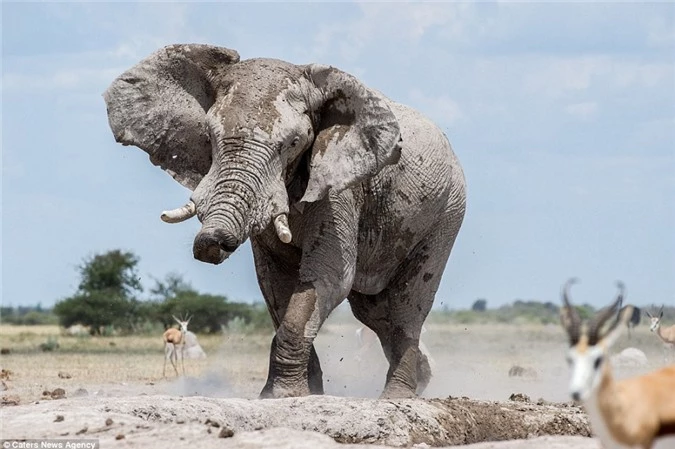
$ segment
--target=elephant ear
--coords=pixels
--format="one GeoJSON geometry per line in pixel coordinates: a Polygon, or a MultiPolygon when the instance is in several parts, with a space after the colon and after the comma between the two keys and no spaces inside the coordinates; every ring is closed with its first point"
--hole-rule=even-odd
{"type": "Polygon", "coordinates": [[[397,119],[387,104],[385,98],[376,91],[369,89],[354,77],[340,70],[324,65],[313,64],[306,66],[305,75],[321,91],[321,97],[314,111],[318,129],[312,149],[308,185],[301,201],[312,202],[323,198],[329,191],[340,192],[376,174],[385,166],[398,162],[400,155],[400,131],[397,119]]]}
{"type": "Polygon", "coordinates": [[[211,145],[206,113],[214,103],[216,93],[212,81],[223,68],[240,60],[237,52],[226,48],[196,44],[167,46],[154,53],[115,79],[104,94],[110,126],[117,142],[126,145],[135,145],[148,153],[152,163],[161,167],[185,187],[194,190],[204,175],[208,172],[211,162],[211,145]]]}

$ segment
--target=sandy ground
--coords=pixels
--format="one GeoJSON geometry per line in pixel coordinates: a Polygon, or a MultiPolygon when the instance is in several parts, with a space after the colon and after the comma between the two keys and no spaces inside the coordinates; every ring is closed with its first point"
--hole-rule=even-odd
{"type": "MultiPolygon", "coordinates": [[[[273,448],[334,447],[367,442],[371,447],[415,446],[448,446],[484,441],[475,445],[461,446],[475,449],[598,448],[597,440],[587,437],[588,427],[584,411],[567,403],[567,369],[564,359],[566,343],[560,326],[468,325],[428,324],[424,340],[434,359],[434,376],[423,398],[406,404],[375,400],[382,388],[387,365],[378,347],[357,360],[356,323],[342,314],[328,322],[315,342],[322,365],[327,396],[284,400],[262,401],[255,399],[265,380],[269,336],[230,335],[201,340],[208,355],[206,360],[186,360],[189,377],[161,379],[163,356],[161,345],[136,353],[132,337],[111,340],[112,347],[84,356],[23,350],[1,358],[2,368],[13,372],[4,382],[3,399],[9,399],[0,409],[3,438],[67,437],[98,438],[103,445],[158,447],[176,446],[273,448]],[[42,393],[63,387],[65,398],[54,399],[42,393]],[[515,392],[529,397],[531,402],[515,402],[508,399],[515,392]],[[219,438],[224,429],[232,430],[233,437],[219,438]],[[71,378],[58,377],[65,369],[71,378]],[[12,407],[12,398],[21,404],[12,407]]],[[[631,340],[624,336],[615,351],[634,345],[647,354],[647,366],[617,367],[615,374],[620,378],[647,372],[664,364],[661,346],[645,327],[636,329],[631,340]]],[[[656,446],[661,449],[675,447],[672,441],[656,446]]],[[[2,347],[13,342],[2,336],[2,347]]],[[[154,340],[142,344],[155,345],[154,340]]]]}

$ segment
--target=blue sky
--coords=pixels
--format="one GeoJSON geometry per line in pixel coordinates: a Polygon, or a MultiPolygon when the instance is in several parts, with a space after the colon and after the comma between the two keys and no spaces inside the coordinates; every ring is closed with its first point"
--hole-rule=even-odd
{"type": "Polygon", "coordinates": [[[615,296],[614,281],[621,278],[627,284],[629,301],[639,304],[675,304],[675,5],[671,3],[199,3],[2,3],[2,302],[6,305],[50,304],[73,293],[78,283],[76,268],[85,256],[117,248],[134,251],[141,259],[139,270],[146,288],[170,272],[180,273],[200,291],[225,294],[236,300],[261,300],[248,243],[220,267],[193,261],[191,242],[200,225],[196,219],[173,226],[159,221],[160,211],[182,205],[190,193],[149,162],[143,151],[114,143],[101,94],[116,76],[163,45],[190,42],[208,43],[236,49],[243,58],[273,57],[301,64],[312,62],[330,64],[355,75],[397,101],[415,106],[436,121],[449,137],[463,165],[468,183],[468,212],[435,301],[437,306],[468,307],[478,297],[495,306],[520,298],[558,301],[560,285],[571,275],[583,279],[574,294],[578,301],[601,306],[615,296]]]}

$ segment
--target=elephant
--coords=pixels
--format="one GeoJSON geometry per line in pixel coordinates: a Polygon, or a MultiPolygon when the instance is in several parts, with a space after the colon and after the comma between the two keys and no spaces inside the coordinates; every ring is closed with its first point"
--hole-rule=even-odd
{"type": "Polygon", "coordinates": [[[176,44],[159,49],[116,78],[104,93],[109,125],[117,142],[145,150],[153,164],[160,167],[193,193],[185,206],[163,212],[162,220],[174,223],[196,216],[201,224],[192,246],[194,259],[215,265],[224,262],[241,244],[250,239],[258,282],[275,328],[270,349],[268,377],[261,391],[260,398],[296,397],[323,393],[323,373],[313,341],[330,312],[346,299],[355,317],[376,333],[389,364],[381,398],[408,398],[421,394],[431,377],[428,360],[419,350],[420,330],[430,310],[466,210],[466,190],[464,172],[446,136],[435,124],[416,110],[393,101],[336,67],[313,63],[301,65],[270,58],[241,59],[236,50],[204,44],[176,44]]]}

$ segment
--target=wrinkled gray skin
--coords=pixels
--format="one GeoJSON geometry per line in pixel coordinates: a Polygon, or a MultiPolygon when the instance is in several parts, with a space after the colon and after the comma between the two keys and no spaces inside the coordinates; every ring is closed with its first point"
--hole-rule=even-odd
{"type": "Polygon", "coordinates": [[[336,68],[315,64],[297,65],[274,59],[240,60],[236,50],[193,44],[166,46],[118,77],[104,94],[112,132],[119,143],[141,147],[153,161],[191,191],[202,226],[193,243],[194,258],[219,265],[247,239],[251,239],[258,280],[277,331],[271,346],[269,376],[261,397],[298,396],[323,393],[322,370],[312,342],[329,313],[347,297],[356,318],[376,332],[390,364],[382,397],[411,397],[425,388],[431,375],[428,362],[418,349],[421,327],[431,307],[448,258],[463,219],[465,208],[465,182],[461,168],[444,134],[420,113],[390,100],[336,68]],[[288,245],[279,241],[272,222],[280,214],[288,214],[292,240],[288,245]]]}

